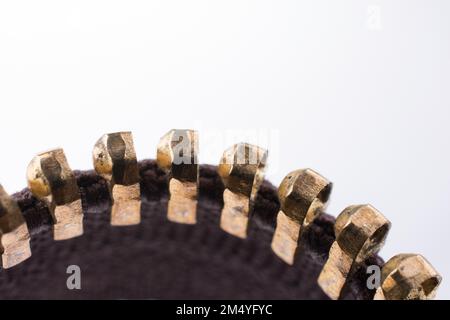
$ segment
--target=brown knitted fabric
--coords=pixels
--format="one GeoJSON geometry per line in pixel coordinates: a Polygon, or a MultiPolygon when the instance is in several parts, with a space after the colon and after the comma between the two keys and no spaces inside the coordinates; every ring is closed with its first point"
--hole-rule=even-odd
{"type": "MultiPolygon", "coordinates": [[[[216,172],[216,167],[204,165],[200,170],[200,195],[198,211],[198,224],[194,226],[182,225],[169,222],[166,217],[168,197],[167,177],[157,167],[154,161],[147,160],[140,163],[142,202],[142,224],[130,227],[110,227],[110,198],[105,181],[93,172],[76,172],[82,195],[85,232],[82,237],[57,243],[52,238],[51,217],[45,205],[33,197],[27,189],[14,195],[26,219],[31,235],[32,258],[11,270],[0,270],[0,299],[211,299],[328,299],[316,282],[334,238],[333,226],[334,218],[323,214],[303,235],[302,244],[293,267],[287,265],[275,256],[270,247],[279,206],[276,190],[269,182],[263,182],[250,223],[249,237],[245,240],[238,239],[222,231],[219,226],[220,215],[223,204],[222,196],[224,187],[216,172]],[[66,281],[69,275],[65,272],[70,265],[79,265],[82,273],[82,291],[67,290],[66,281]]],[[[345,299],[371,299],[374,293],[366,289],[366,264],[383,264],[379,257],[373,257],[352,274],[343,294],[345,299]]]]}

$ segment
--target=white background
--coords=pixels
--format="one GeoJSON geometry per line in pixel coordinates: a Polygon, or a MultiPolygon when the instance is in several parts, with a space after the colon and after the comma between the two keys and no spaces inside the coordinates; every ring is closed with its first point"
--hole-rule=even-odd
{"type": "Polygon", "coordinates": [[[392,221],[393,227],[381,256],[387,259],[398,253],[415,252],[424,254],[444,277],[438,298],[450,298],[450,240],[450,143],[450,2],[445,0],[401,1],[360,0],[348,1],[231,1],[21,1],[0,1],[0,125],[1,151],[0,182],[11,192],[25,188],[25,168],[35,153],[58,146],[64,147],[72,168],[90,169],[92,144],[104,133],[125,130],[133,130],[139,158],[155,158],[158,139],[171,128],[195,128],[201,132],[201,162],[216,164],[223,149],[244,139],[270,147],[272,164],[268,177],[276,186],[289,171],[305,167],[313,168],[334,182],[335,187],[329,212],[336,215],[349,204],[372,203],[392,221]],[[270,143],[261,140],[261,136],[270,136],[270,143]],[[259,132],[259,140],[252,136],[252,132],[259,132]]]}

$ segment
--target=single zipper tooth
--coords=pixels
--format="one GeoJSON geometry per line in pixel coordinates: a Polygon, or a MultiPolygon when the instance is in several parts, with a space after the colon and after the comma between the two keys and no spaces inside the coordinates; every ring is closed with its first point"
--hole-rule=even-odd
{"type": "Polygon", "coordinates": [[[158,145],[157,152],[157,165],[169,175],[169,190],[170,196],[167,215],[169,220],[176,223],[193,225],[197,223],[197,211],[199,188],[199,169],[198,158],[199,142],[197,130],[172,130],[162,137],[158,145]]]}
{"type": "Polygon", "coordinates": [[[423,256],[416,254],[399,254],[388,261],[384,266],[382,270],[382,281],[381,285],[377,290],[374,299],[377,300],[426,300],[433,299],[441,282],[442,278],[438,272],[433,267],[423,256]]]}
{"type": "Polygon", "coordinates": [[[329,257],[318,279],[318,284],[330,298],[335,300],[339,299],[341,292],[354,265],[362,263],[366,259],[380,250],[382,246],[390,228],[390,223],[380,212],[370,205],[358,205],[346,208],[338,217],[335,224],[335,230],[336,240],[332,246],[329,253],[329,257]]]}
{"type": "Polygon", "coordinates": [[[46,201],[54,221],[53,229],[55,241],[65,240],[77,237],[83,235],[83,213],[80,193],[75,176],[70,168],[63,150],[61,148],[38,154],[31,162],[27,171],[28,184],[33,195],[42,200],[46,201]]]}
{"type": "Polygon", "coordinates": [[[140,224],[141,220],[141,202],[140,179],[137,159],[131,132],[118,132],[114,133],[106,134],[100,138],[94,147],[93,154],[94,167],[97,173],[107,180],[112,200],[111,221],[111,225],[116,226],[128,226],[140,224]]]}
{"type": "Polygon", "coordinates": [[[247,237],[248,231],[249,216],[251,213],[253,205],[260,187],[264,179],[268,152],[260,147],[245,143],[240,143],[232,147],[225,151],[220,163],[218,170],[225,186],[224,197],[224,206],[221,216],[221,228],[225,231],[235,236],[243,239],[247,237]]]}
{"type": "Polygon", "coordinates": [[[272,243],[272,248],[275,254],[288,264],[293,265],[295,256],[303,230],[311,224],[319,214],[323,212],[328,202],[332,188],[332,184],[319,174],[310,169],[304,169],[290,172],[282,182],[278,191],[281,207],[280,211],[277,218],[277,224],[272,243]]]}
{"type": "Polygon", "coordinates": [[[26,222],[17,204],[5,191],[0,184],[0,252],[2,260],[2,265],[4,269],[9,269],[21,263],[31,257],[30,236],[26,222]]]}

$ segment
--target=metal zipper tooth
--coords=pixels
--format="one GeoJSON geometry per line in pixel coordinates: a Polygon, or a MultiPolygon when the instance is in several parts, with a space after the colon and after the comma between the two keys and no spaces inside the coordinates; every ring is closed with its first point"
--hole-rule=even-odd
{"type": "Polygon", "coordinates": [[[53,228],[54,238],[57,241],[65,240],[77,237],[83,235],[83,213],[80,193],[75,176],[70,168],[63,150],[61,149],[57,149],[39,154],[32,160],[27,170],[28,185],[34,196],[46,202],[54,222],[53,228]]]}
{"type": "Polygon", "coordinates": [[[9,196],[0,184],[0,251],[2,263],[2,266],[5,270],[11,268],[23,262],[31,257],[30,236],[26,222],[16,202],[9,196]]]}
{"type": "Polygon", "coordinates": [[[278,192],[281,205],[281,209],[278,215],[276,228],[272,243],[272,248],[275,254],[288,264],[293,265],[295,256],[303,229],[308,227],[324,210],[328,202],[332,188],[332,184],[319,174],[310,169],[304,169],[295,171],[288,174],[281,184],[278,192]]]}
{"type": "Polygon", "coordinates": [[[249,218],[251,214],[253,205],[260,187],[264,179],[266,164],[268,155],[267,151],[257,146],[246,143],[241,143],[231,147],[225,151],[220,163],[218,170],[225,186],[224,197],[224,207],[221,216],[221,228],[225,231],[237,237],[245,239],[247,237],[249,218]]]}
{"type": "Polygon", "coordinates": [[[390,259],[384,266],[382,272],[382,284],[377,290],[374,299],[377,300],[426,300],[433,299],[442,280],[442,278],[433,267],[423,256],[416,254],[400,254],[390,259]]]}
{"type": "Polygon", "coordinates": [[[198,133],[193,130],[172,130],[165,134],[161,139],[157,149],[157,162],[159,167],[169,175],[169,192],[170,196],[167,216],[170,221],[177,223],[193,225],[197,223],[197,209],[199,189],[199,175],[198,152],[199,148],[198,133]]]}
{"type": "Polygon", "coordinates": [[[116,226],[128,226],[140,224],[141,220],[141,202],[140,179],[139,172],[132,134],[131,132],[120,132],[107,134],[101,137],[94,146],[93,157],[94,167],[97,173],[105,179],[108,183],[112,201],[111,220],[111,225],[116,226]]]}
{"type": "Polygon", "coordinates": [[[390,223],[380,212],[370,205],[358,205],[346,208],[338,217],[335,224],[335,230],[336,240],[330,250],[328,259],[318,279],[318,284],[331,299],[335,300],[339,299],[342,290],[353,267],[357,264],[361,263],[373,254],[377,253],[382,246],[390,228],[390,223]]]}

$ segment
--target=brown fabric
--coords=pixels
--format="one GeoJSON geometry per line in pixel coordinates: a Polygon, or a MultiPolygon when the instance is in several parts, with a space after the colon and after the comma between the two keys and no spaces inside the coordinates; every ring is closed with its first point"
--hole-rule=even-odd
{"type": "MultiPolygon", "coordinates": [[[[79,238],[61,242],[53,241],[50,215],[44,204],[31,196],[27,189],[15,195],[24,214],[32,236],[31,244],[33,255],[31,259],[10,270],[0,270],[0,299],[217,299],[328,299],[317,284],[316,280],[326,260],[330,246],[334,240],[333,224],[334,220],[331,216],[322,215],[303,236],[302,245],[293,267],[288,266],[274,255],[270,247],[279,206],[276,190],[269,182],[263,182],[250,224],[248,240],[240,240],[225,233],[218,227],[222,205],[223,186],[216,172],[216,167],[204,165],[200,170],[200,195],[198,211],[198,224],[194,226],[181,225],[169,222],[166,217],[168,194],[166,176],[156,166],[154,161],[147,160],[140,163],[142,202],[142,223],[138,226],[117,228],[110,226],[110,199],[105,181],[93,172],[75,172],[80,187],[85,215],[85,234],[79,238]],[[69,265],[79,265],[82,272],[82,291],[67,290],[66,281],[69,275],[65,273],[69,265]]],[[[344,299],[370,299],[374,294],[365,287],[365,265],[354,272],[344,292],[344,299]]],[[[383,264],[377,256],[368,260],[368,264],[383,264]]]]}

